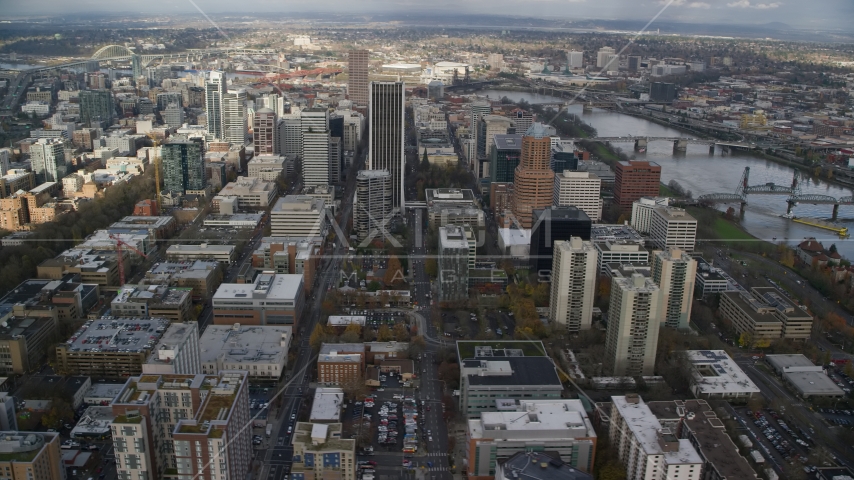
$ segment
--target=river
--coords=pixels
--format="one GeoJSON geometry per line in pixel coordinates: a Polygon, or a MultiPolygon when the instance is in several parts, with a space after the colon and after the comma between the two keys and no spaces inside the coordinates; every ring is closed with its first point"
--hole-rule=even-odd
{"type": "MultiPolygon", "coordinates": [[[[693,193],[694,197],[708,193],[735,192],[745,168],[750,166],[750,185],[772,182],[781,185],[790,185],[794,170],[790,167],[739,152],[724,156],[718,148],[713,156],[709,155],[709,147],[702,145],[689,145],[686,154],[674,155],[670,142],[651,142],[645,154],[634,153],[631,143],[615,144],[636,159],[653,161],[662,166],[662,182],[666,184],[674,180],[693,193]]],[[[854,260],[854,240],[840,238],[829,231],[796,223],[780,217],[786,210],[785,195],[750,195],[741,224],[752,235],[768,241],[786,241],[795,245],[807,237],[815,237],[823,242],[826,247],[835,243],[840,255],[854,260]]],[[[637,117],[604,110],[583,113],[581,105],[569,106],[569,112],[580,116],[583,121],[596,128],[599,136],[663,136],[667,137],[692,136],[677,130],[637,117]]],[[[852,195],[851,190],[811,177],[801,178],[802,193],[822,194],[837,197],[852,195]]],[[[551,96],[512,91],[485,90],[480,94],[495,99],[505,96],[514,101],[524,100],[531,103],[562,102],[566,100],[551,96]]],[[[795,216],[830,219],[832,213],[832,205],[810,205],[800,204],[793,209],[795,216]]],[[[837,222],[854,231],[854,206],[840,206],[837,222]]],[[[719,205],[724,211],[728,205],[719,205]]]]}

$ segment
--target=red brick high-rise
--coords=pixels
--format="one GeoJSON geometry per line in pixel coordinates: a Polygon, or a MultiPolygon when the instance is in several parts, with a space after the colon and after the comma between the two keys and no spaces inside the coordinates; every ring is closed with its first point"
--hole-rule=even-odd
{"type": "Polygon", "coordinates": [[[661,168],[656,162],[630,160],[618,162],[615,169],[614,202],[623,210],[631,210],[633,202],[643,197],[658,197],[660,190],[661,168]]]}

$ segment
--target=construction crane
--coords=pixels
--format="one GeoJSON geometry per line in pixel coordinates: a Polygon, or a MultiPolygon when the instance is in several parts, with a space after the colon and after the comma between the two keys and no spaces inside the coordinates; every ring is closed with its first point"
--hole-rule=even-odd
{"type": "Polygon", "coordinates": [[[148,260],[148,256],[131,245],[123,241],[117,236],[113,234],[109,234],[109,237],[116,242],[117,261],[118,267],[120,284],[119,287],[125,286],[125,275],[123,259],[123,252],[122,247],[125,246],[148,260]]]}

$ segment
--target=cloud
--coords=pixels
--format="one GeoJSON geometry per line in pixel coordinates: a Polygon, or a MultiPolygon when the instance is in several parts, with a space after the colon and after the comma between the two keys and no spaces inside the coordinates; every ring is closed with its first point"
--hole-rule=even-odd
{"type": "Polygon", "coordinates": [[[728,7],[737,8],[745,8],[762,9],[760,10],[769,9],[773,9],[778,8],[781,4],[777,2],[767,3],[751,4],[750,0],[738,0],[727,4],[728,7]]]}
{"type": "Polygon", "coordinates": [[[702,1],[696,1],[688,2],[688,0],[669,0],[660,0],[657,2],[659,5],[682,6],[686,6],[690,8],[705,9],[711,8],[711,5],[709,3],[702,1]]]}

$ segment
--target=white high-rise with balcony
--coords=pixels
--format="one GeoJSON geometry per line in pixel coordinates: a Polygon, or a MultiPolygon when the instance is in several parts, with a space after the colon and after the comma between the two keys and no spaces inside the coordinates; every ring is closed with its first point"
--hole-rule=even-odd
{"type": "Polygon", "coordinates": [[[584,241],[579,237],[571,237],[569,241],[558,240],[554,242],[553,264],[552,271],[550,305],[550,321],[560,326],[570,333],[576,333],[582,329],[590,329],[592,321],[592,312],[597,271],[597,251],[591,241],[584,241]]]}
{"type": "Polygon", "coordinates": [[[597,222],[601,219],[603,203],[601,196],[601,179],[593,173],[572,171],[567,170],[555,176],[553,205],[561,207],[574,206],[586,213],[592,222],[597,222]]]}

